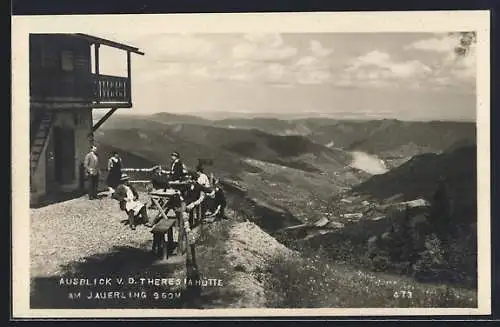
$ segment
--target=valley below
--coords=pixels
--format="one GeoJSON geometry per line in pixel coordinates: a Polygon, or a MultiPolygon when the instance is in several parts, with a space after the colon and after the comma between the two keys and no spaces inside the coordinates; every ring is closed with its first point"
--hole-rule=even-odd
{"type": "MultiPolygon", "coordinates": [[[[382,307],[401,306],[459,306],[474,307],[477,303],[475,290],[477,281],[475,229],[476,225],[475,154],[475,128],[473,124],[446,122],[411,123],[392,120],[366,121],[311,120],[241,119],[210,121],[197,117],[164,114],[146,116],[113,116],[96,135],[100,155],[107,158],[113,150],[119,152],[126,168],[149,168],[156,164],[168,167],[170,152],[179,151],[188,168],[194,168],[199,159],[206,158],[214,162],[204,169],[220,179],[237,222],[251,221],[283,249],[267,263],[251,269],[274,279],[267,284],[259,282],[263,289],[273,289],[273,303],[261,304],[273,307],[304,307],[373,305],[382,307]],[[414,289],[422,298],[405,301],[395,300],[393,295],[399,284],[414,289]],[[349,290],[359,297],[374,296],[372,302],[350,299],[349,290]],[[430,288],[437,295],[431,300],[422,299],[430,288]],[[366,291],[353,292],[362,285],[366,285],[366,291]],[[311,277],[315,283],[306,282],[311,277]],[[275,298],[281,292],[283,297],[275,298]]],[[[207,248],[205,262],[209,265],[211,250],[207,248]]],[[[131,177],[139,179],[148,178],[140,173],[131,177]]],[[[245,278],[257,279],[250,271],[245,278]]]]}

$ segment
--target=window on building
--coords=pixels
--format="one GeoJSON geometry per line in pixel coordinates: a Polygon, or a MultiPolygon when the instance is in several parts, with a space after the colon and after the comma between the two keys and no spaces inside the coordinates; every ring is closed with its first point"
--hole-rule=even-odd
{"type": "Polygon", "coordinates": [[[58,64],[57,52],[50,46],[42,46],[41,49],[41,67],[46,68],[56,68],[58,64]]]}
{"type": "Polygon", "coordinates": [[[64,71],[73,71],[74,67],[73,54],[73,52],[68,50],[63,50],[61,53],[61,69],[64,71]]]}

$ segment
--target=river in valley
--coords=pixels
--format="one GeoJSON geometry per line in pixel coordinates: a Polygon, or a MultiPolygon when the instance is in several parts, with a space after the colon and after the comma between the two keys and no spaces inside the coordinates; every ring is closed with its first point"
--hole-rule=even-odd
{"type": "Polygon", "coordinates": [[[348,152],[352,155],[353,160],[350,164],[350,166],[357,169],[362,170],[370,174],[375,175],[386,173],[388,170],[383,160],[374,155],[365,152],[359,151],[348,152]]]}

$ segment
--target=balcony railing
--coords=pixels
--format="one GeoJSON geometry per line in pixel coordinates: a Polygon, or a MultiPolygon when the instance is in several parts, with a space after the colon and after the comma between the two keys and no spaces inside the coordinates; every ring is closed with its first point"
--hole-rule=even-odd
{"type": "Polygon", "coordinates": [[[89,105],[95,107],[106,107],[111,106],[124,108],[131,107],[131,103],[130,80],[126,77],[104,75],[61,73],[37,72],[31,75],[30,86],[30,97],[32,102],[51,103],[63,106],[68,103],[77,103],[89,105]]]}
{"type": "Polygon", "coordinates": [[[128,78],[108,75],[101,75],[95,76],[94,74],[94,78],[95,94],[94,101],[97,103],[105,103],[109,102],[116,103],[129,103],[131,98],[130,95],[130,91],[129,82],[128,78]]]}

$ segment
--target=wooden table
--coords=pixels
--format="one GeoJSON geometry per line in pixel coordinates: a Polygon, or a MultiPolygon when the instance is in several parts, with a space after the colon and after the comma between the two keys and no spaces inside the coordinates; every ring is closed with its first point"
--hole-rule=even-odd
{"type": "Polygon", "coordinates": [[[168,260],[168,250],[174,247],[173,232],[173,228],[177,227],[178,231],[178,247],[181,243],[181,232],[183,225],[178,214],[174,217],[170,217],[167,215],[169,210],[174,208],[169,207],[169,200],[173,197],[179,195],[179,191],[172,189],[167,189],[161,190],[152,191],[150,194],[151,199],[158,212],[154,219],[155,220],[160,217],[160,219],[153,227],[151,231],[153,234],[153,252],[157,252],[158,247],[162,248],[161,256],[163,260],[168,260]],[[165,234],[167,234],[167,240],[165,240],[165,234]]]}

